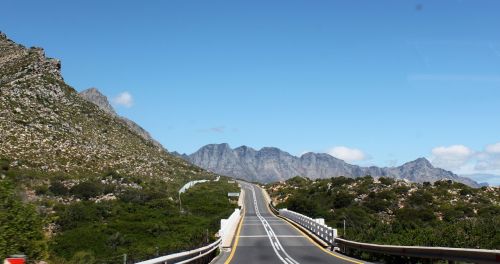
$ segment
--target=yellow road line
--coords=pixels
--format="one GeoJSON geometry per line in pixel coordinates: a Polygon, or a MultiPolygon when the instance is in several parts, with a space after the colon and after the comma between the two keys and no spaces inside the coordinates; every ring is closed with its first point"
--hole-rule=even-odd
{"type": "MultiPolygon", "coordinates": [[[[291,226],[295,229],[305,237],[312,243],[320,249],[325,252],[335,257],[343,260],[348,261],[352,263],[361,264],[365,264],[362,262],[356,261],[336,254],[324,248],[315,241],[301,230],[292,224],[288,219],[281,217],[280,218],[282,219],[291,226]]],[[[274,214],[269,208],[269,206],[266,206],[268,211],[272,214],[274,215],[274,214]]],[[[264,191],[261,187],[261,191],[264,192],[264,191]]]]}
{"type": "Polygon", "coordinates": [[[306,234],[301,230],[292,224],[290,223],[288,219],[284,219],[287,223],[299,232],[309,240],[315,245],[322,250],[327,253],[335,257],[348,261],[352,263],[361,264],[365,264],[362,262],[356,261],[339,255],[332,252],[326,249],[321,246],[315,241],[306,234]]]}
{"type": "Polygon", "coordinates": [[[225,264],[229,264],[231,261],[234,255],[238,244],[240,232],[243,225],[243,220],[245,216],[245,209],[243,209],[242,216],[242,217],[240,220],[238,228],[236,235],[236,237],[233,246],[231,250],[230,256],[228,258],[224,263],[225,264]]]}

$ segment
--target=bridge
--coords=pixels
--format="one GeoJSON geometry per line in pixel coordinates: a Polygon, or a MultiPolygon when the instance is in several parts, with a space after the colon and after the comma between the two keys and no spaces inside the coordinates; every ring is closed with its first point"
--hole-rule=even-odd
{"type": "Polygon", "coordinates": [[[215,263],[221,264],[230,263],[246,264],[259,263],[280,263],[287,264],[310,263],[337,263],[341,264],[364,263],[327,250],[319,245],[302,231],[285,220],[274,215],[270,210],[268,206],[268,201],[265,197],[262,189],[254,185],[246,183],[242,183],[245,195],[245,210],[242,222],[237,232],[232,250],[227,258],[223,255],[215,263]]]}
{"type": "Polygon", "coordinates": [[[286,209],[276,210],[270,203],[270,199],[266,192],[257,185],[244,182],[240,182],[241,187],[240,204],[242,211],[238,209],[226,220],[221,221],[220,239],[211,244],[199,249],[179,253],[141,262],[137,264],[192,263],[236,264],[273,263],[294,264],[325,263],[337,263],[342,264],[355,263],[359,264],[368,262],[348,257],[345,253],[351,250],[358,250],[396,256],[416,257],[434,260],[464,261],[470,263],[500,263],[500,250],[462,249],[458,248],[422,247],[380,245],[350,241],[336,237],[336,230],[331,228],[316,220],[286,209]],[[220,255],[216,250],[220,248],[220,255]]]}

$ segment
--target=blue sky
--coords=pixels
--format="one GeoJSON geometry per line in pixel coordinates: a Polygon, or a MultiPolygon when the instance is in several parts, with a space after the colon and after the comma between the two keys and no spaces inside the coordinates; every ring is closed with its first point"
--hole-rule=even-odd
{"type": "MultiPolygon", "coordinates": [[[[138,122],[170,150],[191,153],[206,144],[226,142],[233,146],[246,145],[256,148],[275,146],[297,155],[307,151],[328,152],[357,164],[387,166],[398,165],[422,156],[430,159],[434,164],[459,173],[500,173],[500,55],[500,2],[494,0],[390,1],[95,1],[42,1],[7,0],[2,3],[0,27],[10,38],[27,46],[43,46],[48,55],[62,60],[62,70],[66,81],[79,91],[89,87],[96,87],[112,99],[126,92],[131,96],[114,102],[118,112],[138,122]]],[[[487,181],[500,183],[500,179],[494,178],[487,181]]]]}

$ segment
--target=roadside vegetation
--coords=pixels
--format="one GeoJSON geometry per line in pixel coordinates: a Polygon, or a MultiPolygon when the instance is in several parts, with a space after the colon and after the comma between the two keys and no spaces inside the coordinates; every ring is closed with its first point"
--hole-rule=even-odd
{"type": "Polygon", "coordinates": [[[315,180],[296,177],[285,182],[267,185],[266,188],[278,208],[287,208],[315,218],[324,218],[327,224],[338,229],[339,235],[350,240],[370,243],[415,246],[438,246],[467,248],[500,249],[500,188],[486,187],[475,189],[462,184],[449,181],[438,181],[433,184],[429,183],[418,184],[389,178],[375,179],[368,176],[354,179],[343,177],[315,180]],[[346,233],[343,232],[344,219],[346,223],[346,233]]]}
{"type": "Polygon", "coordinates": [[[228,200],[227,192],[239,191],[236,184],[229,184],[227,178],[196,185],[181,196],[182,209],[179,205],[179,197],[177,191],[183,183],[179,182],[164,181],[158,178],[126,177],[112,171],[103,175],[90,177],[59,174],[55,175],[40,174],[34,171],[26,171],[10,168],[7,160],[1,160],[0,166],[0,260],[11,254],[23,253],[27,255],[30,264],[38,260],[46,260],[50,263],[123,263],[123,255],[127,254],[128,263],[174,252],[195,248],[214,240],[221,219],[229,216],[237,205],[235,201],[228,200]]]}

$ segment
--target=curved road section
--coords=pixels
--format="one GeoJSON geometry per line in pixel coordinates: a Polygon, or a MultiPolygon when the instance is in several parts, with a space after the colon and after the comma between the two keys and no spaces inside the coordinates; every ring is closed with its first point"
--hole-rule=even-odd
{"type": "Polygon", "coordinates": [[[270,212],[261,189],[254,185],[242,182],[242,186],[245,190],[245,214],[239,230],[236,235],[232,251],[229,257],[224,260],[220,259],[217,263],[247,264],[264,263],[293,264],[326,263],[339,263],[343,264],[360,263],[366,263],[334,253],[322,248],[316,244],[308,237],[287,222],[282,219],[277,217],[270,212]]]}

